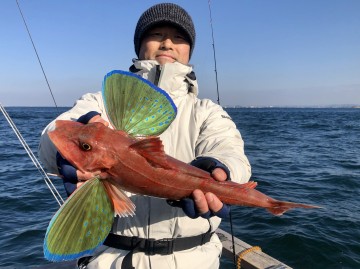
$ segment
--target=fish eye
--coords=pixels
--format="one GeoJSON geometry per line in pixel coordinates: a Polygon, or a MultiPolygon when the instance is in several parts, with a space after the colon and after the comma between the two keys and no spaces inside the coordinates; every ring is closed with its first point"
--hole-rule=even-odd
{"type": "Polygon", "coordinates": [[[83,142],[82,144],[81,142],[81,146],[83,150],[88,151],[92,149],[91,145],[90,145],[87,143],[83,142]]]}

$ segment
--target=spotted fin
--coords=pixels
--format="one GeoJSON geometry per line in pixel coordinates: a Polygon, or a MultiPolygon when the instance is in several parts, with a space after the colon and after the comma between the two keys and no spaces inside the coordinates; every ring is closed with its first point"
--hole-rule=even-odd
{"type": "Polygon", "coordinates": [[[112,204],[108,196],[101,180],[94,178],[86,182],[73,193],[60,208],[52,219],[47,229],[44,242],[44,254],[45,258],[51,261],[58,261],[73,260],[85,255],[89,255],[100,245],[104,242],[111,229],[114,217],[114,212],[112,204]]]}
{"type": "Polygon", "coordinates": [[[176,117],[177,109],[170,96],[164,91],[136,74],[118,70],[114,70],[106,75],[103,82],[103,88],[102,92],[108,118],[115,129],[125,131],[131,135],[138,136],[155,136],[159,135],[168,128],[171,123],[176,117]]]}

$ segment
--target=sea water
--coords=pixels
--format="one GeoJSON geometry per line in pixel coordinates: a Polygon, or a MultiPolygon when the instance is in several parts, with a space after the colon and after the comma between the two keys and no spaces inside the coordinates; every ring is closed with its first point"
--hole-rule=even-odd
{"type": "MultiPolygon", "coordinates": [[[[239,108],[227,110],[240,131],[245,143],[245,151],[252,166],[252,179],[258,182],[257,189],[277,199],[312,204],[324,207],[320,209],[294,209],[280,217],[274,216],[263,209],[240,207],[232,207],[232,214],[234,235],[249,244],[261,247],[264,252],[294,268],[360,268],[360,109],[308,108],[239,108]]],[[[36,266],[49,263],[43,258],[43,240],[47,226],[52,216],[59,207],[46,185],[42,177],[31,161],[4,117],[0,116],[0,268],[23,268],[27,266],[36,266]]],[[[41,132],[45,126],[66,108],[61,108],[59,112],[54,108],[22,107],[9,107],[7,110],[31,149],[37,154],[37,148],[41,132]]],[[[53,183],[65,198],[61,180],[54,178],[53,183]]],[[[235,268],[230,260],[221,259],[221,268],[235,268]]],[[[221,228],[229,232],[230,224],[228,218],[222,222],[221,228]]]]}

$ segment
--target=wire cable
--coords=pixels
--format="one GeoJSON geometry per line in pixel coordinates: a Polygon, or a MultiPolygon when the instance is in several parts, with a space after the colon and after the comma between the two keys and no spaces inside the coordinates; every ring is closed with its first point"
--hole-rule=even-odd
{"type": "Polygon", "coordinates": [[[10,116],[0,102],[0,109],[6,119],[15,133],[17,137],[27,153],[37,169],[42,176],[45,181],[46,184],[54,197],[60,206],[64,203],[63,199],[47,174],[44,170],[29,146],[28,145],[13,121],[12,120],[10,116]]]}
{"type": "Polygon", "coordinates": [[[22,11],[18,2],[18,0],[16,0],[17,5],[23,21],[26,28],[28,34],[30,38],[32,45],[37,57],[39,63],[46,81],[48,87],[52,97],[54,103],[58,113],[59,113],[59,110],[56,101],[49,83],[45,72],[42,64],[38,53],[34,43],[30,32],[24,17],[22,11]]]}

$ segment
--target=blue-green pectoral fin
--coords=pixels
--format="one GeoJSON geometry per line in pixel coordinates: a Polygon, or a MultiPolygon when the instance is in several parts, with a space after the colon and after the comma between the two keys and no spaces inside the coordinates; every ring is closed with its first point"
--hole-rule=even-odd
{"type": "Polygon", "coordinates": [[[103,243],[110,231],[113,223],[114,215],[113,207],[111,202],[100,179],[96,178],[89,180],[80,187],[70,196],[53,217],[47,229],[44,242],[44,254],[45,258],[51,261],[58,261],[73,260],[92,253],[97,247],[103,243]]]}
{"type": "Polygon", "coordinates": [[[167,129],[176,116],[177,109],[171,97],[163,90],[154,85],[150,82],[135,74],[118,70],[114,70],[105,76],[103,84],[103,97],[107,114],[111,122],[115,129],[125,131],[131,135],[137,135],[146,136],[151,135],[155,136],[160,134],[167,129]]]}

